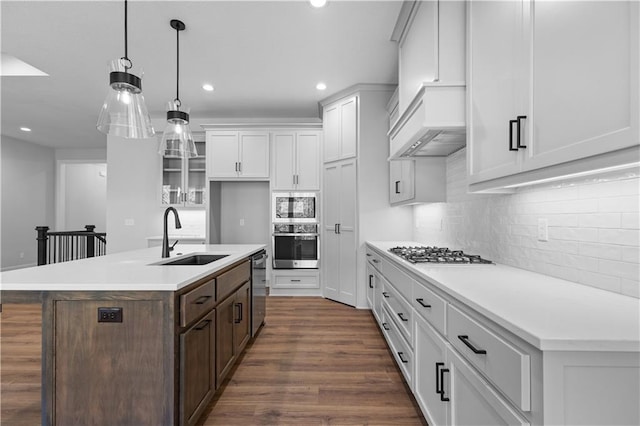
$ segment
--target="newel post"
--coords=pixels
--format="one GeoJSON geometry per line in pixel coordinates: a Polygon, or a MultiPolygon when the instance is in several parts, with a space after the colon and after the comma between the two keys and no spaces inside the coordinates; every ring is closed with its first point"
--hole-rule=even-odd
{"type": "Polygon", "coordinates": [[[95,255],[95,238],[94,233],[95,225],[85,225],[86,232],[88,233],[86,241],[87,246],[87,257],[94,257],[95,255]]]}
{"type": "Polygon", "coordinates": [[[46,264],[47,254],[47,242],[48,238],[47,233],[50,227],[46,226],[36,226],[37,236],[37,265],[42,265],[46,264]]]}

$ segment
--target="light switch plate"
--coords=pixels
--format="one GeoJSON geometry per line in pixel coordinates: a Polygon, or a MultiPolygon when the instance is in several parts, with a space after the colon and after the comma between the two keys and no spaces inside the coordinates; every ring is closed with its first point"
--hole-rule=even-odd
{"type": "Polygon", "coordinates": [[[541,241],[548,241],[548,220],[545,218],[539,218],[538,221],[538,240],[541,241]]]}
{"type": "Polygon", "coordinates": [[[135,222],[133,218],[127,218],[129,219],[125,219],[125,226],[134,226],[135,222]]]}

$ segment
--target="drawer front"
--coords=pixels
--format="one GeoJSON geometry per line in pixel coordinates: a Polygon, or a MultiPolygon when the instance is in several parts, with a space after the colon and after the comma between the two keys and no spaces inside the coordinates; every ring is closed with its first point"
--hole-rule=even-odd
{"type": "Polygon", "coordinates": [[[429,322],[440,334],[445,335],[446,333],[446,301],[427,288],[422,284],[414,281],[412,304],[416,313],[429,322]]]}
{"type": "Polygon", "coordinates": [[[447,329],[449,342],[473,365],[479,370],[520,408],[524,411],[530,411],[530,356],[452,306],[448,304],[447,311],[447,329]],[[486,353],[477,353],[485,350],[486,353]]]}
{"type": "Polygon", "coordinates": [[[372,249],[367,247],[366,250],[366,260],[373,266],[378,269],[380,268],[381,259],[379,254],[378,254],[373,250],[372,249]]]}
{"type": "Polygon", "coordinates": [[[385,259],[381,259],[381,272],[394,287],[408,300],[412,300],[413,279],[391,263],[391,262],[385,259]]]}
{"type": "Polygon", "coordinates": [[[217,291],[216,296],[218,301],[221,301],[236,290],[242,284],[250,279],[250,262],[248,259],[247,261],[224,273],[216,277],[217,281],[216,290],[217,291]]]}
{"type": "Polygon", "coordinates": [[[180,326],[185,327],[204,313],[213,308],[216,302],[215,292],[216,288],[216,280],[213,279],[180,296],[180,326]]]}
{"type": "Polygon", "coordinates": [[[412,335],[413,328],[412,323],[413,311],[411,307],[399,294],[392,285],[387,285],[383,294],[384,299],[392,316],[400,331],[408,342],[413,342],[412,335]]]}
{"type": "Polygon", "coordinates": [[[413,363],[414,361],[413,352],[404,340],[399,330],[393,321],[389,320],[392,315],[390,312],[385,310],[386,327],[390,328],[386,332],[387,341],[395,359],[407,382],[410,388],[413,389],[413,363]]]}
{"type": "Polygon", "coordinates": [[[319,288],[319,284],[318,280],[316,276],[289,276],[275,275],[273,280],[274,284],[273,283],[274,288],[319,288]]]}

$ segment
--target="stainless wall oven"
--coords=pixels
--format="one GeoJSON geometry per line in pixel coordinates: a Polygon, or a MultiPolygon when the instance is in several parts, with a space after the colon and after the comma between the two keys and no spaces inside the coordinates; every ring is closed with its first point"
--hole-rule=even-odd
{"type": "Polygon", "coordinates": [[[273,212],[272,221],[274,224],[279,223],[319,223],[318,193],[274,192],[272,196],[272,206],[273,212]]]}
{"type": "Polygon", "coordinates": [[[319,247],[318,224],[274,224],[272,237],[273,257],[273,269],[286,269],[307,268],[314,269],[318,268],[319,262],[319,247]]]}

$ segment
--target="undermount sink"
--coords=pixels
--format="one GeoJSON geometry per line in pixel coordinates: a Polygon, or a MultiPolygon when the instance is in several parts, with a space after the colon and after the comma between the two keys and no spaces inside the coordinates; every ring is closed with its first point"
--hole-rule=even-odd
{"type": "Polygon", "coordinates": [[[202,254],[193,255],[174,260],[169,262],[163,263],[160,265],[192,265],[190,266],[199,265],[205,265],[212,262],[216,261],[228,256],[228,255],[202,254]]]}

